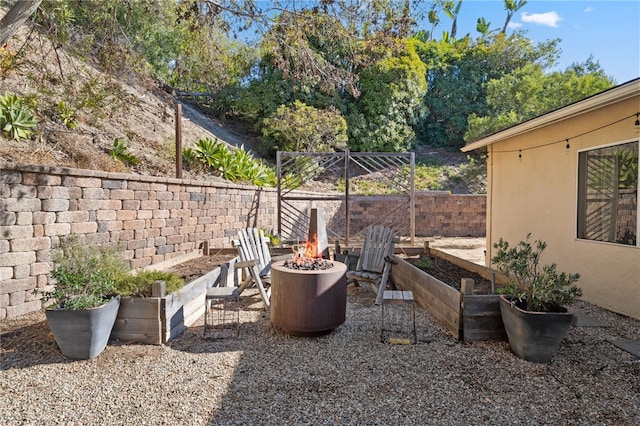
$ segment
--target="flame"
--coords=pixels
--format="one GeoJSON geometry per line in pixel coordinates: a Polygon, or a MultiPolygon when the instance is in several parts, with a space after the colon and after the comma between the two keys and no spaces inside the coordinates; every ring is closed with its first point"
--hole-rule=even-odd
{"type": "Polygon", "coordinates": [[[313,238],[297,246],[292,247],[295,254],[295,262],[304,262],[305,260],[312,259],[322,258],[322,254],[319,251],[318,247],[317,234],[314,233],[313,238]]]}

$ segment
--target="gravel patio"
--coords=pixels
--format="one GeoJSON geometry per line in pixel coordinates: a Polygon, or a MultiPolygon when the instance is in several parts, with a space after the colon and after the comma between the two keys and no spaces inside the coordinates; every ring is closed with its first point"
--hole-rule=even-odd
{"type": "Polygon", "coordinates": [[[508,344],[495,342],[461,343],[452,338],[423,309],[416,308],[418,345],[391,345],[380,342],[380,308],[375,306],[373,293],[369,288],[348,286],[347,321],[329,335],[313,338],[291,337],[273,328],[254,288],[242,295],[240,337],[214,341],[202,339],[202,319],[165,347],[113,342],[93,361],[69,361],[61,357],[41,311],[0,323],[0,423],[8,425],[101,424],[277,425],[282,424],[346,425],[433,424],[500,424],[629,425],[640,424],[640,359],[608,342],[607,338],[636,338],[640,333],[640,321],[617,315],[581,301],[572,308],[607,326],[573,328],[550,364],[534,364],[516,358],[509,351],[508,344]]]}

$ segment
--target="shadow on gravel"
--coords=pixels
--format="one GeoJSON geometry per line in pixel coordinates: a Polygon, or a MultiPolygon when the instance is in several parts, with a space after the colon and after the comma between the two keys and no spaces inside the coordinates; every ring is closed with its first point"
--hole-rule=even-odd
{"type": "Polygon", "coordinates": [[[16,368],[27,368],[37,365],[58,363],[65,362],[73,362],[64,357],[58,348],[46,320],[42,320],[8,331],[0,332],[0,370],[6,370],[16,368]]]}

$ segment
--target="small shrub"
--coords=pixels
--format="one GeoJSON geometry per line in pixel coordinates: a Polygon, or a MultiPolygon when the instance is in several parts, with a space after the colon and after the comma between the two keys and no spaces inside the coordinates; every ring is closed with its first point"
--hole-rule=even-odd
{"type": "Polygon", "coordinates": [[[7,45],[9,44],[5,44],[0,47],[0,76],[5,77],[18,68],[18,56],[16,52],[7,45]]]}
{"type": "Polygon", "coordinates": [[[59,117],[65,126],[69,129],[75,129],[78,124],[76,119],[75,112],[63,101],[59,101],[57,105],[57,113],[59,117]]]}
{"type": "Polygon", "coordinates": [[[123,277],[130,273],[123,256],[122,250],[117,247],[109,246],[87,246],[83,244],[75,237],[68,237],[61,240],[58,248],[54,250],[52,258],[55,267],[50,276],[56,280],[55,288],[50,291],[40,291],[36,289],[34,293],[41,293],[44,301],[55,300],[57,309],[73,310],[93,308],[108,302],[116,293],[116,282],[123,277]]]}
{"type": "Polygon", "coordinates": [[[501,238],[493,246],[497,251],[492,261],[500,270],[512,278],[504,288],[503,293],[515,297],[515,303],[521,308],[529,311],[544,312],[552,312],[559,311],[562,305],[573,303],[576,298],[582,295],[582,291],[574,284],[581,276],[577,273],[558,272],[556,263],[541,265],[541,257],[548,244],[537,239],[533,245],[529,242],[530,232],[524,241],[520,241],[517,245],[511,246],[501,238]]]}
{"type": "Polygon", "coordinates": [[[121,277],[116,284],[117,293],[123,296],[140,297],[152,297],[152,287],[154,282],[160,280],[165,281],[167,293],[171,293],[181,289],[184,285],[184,281],[180,276],[173,272],[150,270],[144,270],[137,273],[121,277]]]}
{"type": "Polygon", "coordinates": [[[115,160],[119,161],[128,166],[133,166],[139,164],[140,160],[136,156],[132,154],[127,152],[126,141],[115,137],[113,147],[110,152],[110,154],[115,160]]]}
{"type": "Polygon", "coordinates": [[[422,270],[426,271],[432,268],[432,261],[430,257],[421,257],[413,262],[413,265],[417,267],[422,270]]]}
{"type": "Polygon", "coordinates": [[[269,239],[269,242],[271,246],[279,246],[281,242],[281,240],[278,234],[273,230],[272,230],[265,228],[259,228],[261,229],[265,237],[269,239]]]}
{"type": "Polygon", "coordinates": [[[37,122],[29,110],[24,99],[16,94],[6,94],[0,97],[0,131],[8,134],[13,139],[17,140],[29,138],[37,126],[37,122]]]}
{"type": "Polygon", "coordinates": [[[224,143],[207,138],[203,138],[195,143],[195,149],[183,149],[183,163],[192,168],[195,167],[195,163],[199,163],[216,175],[233,182],[247,182],[257,186],[276,186],[276,176],[273,170],[260,160],[256,159],[242,146],[231,152],[224,143]]]}
{"type": "Polygon", "coordinates": [[[199,160],[198,154],[194,149],[190,148],[183,148],[182,153],[182,164],[185,169],[190,170],[198,170],[202,168],[203,164],[199,160]]]}

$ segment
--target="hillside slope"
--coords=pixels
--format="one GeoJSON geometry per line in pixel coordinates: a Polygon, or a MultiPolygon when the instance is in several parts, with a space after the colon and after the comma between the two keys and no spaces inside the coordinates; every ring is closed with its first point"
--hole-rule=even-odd
{"type": "MultiPolygon", "coordinates": [[[[78,59],[61,49],[54,50],[48,40],[25,26],[7,45],[1,53],[4,58],[0,72],[0,95],[15,93],[29,100],[38,122],[37,132],[31,140],[14,141],[0,135],[0,160],[25,164],[52,165],[167,176],[175,176],[175,98],[161,89],[156,82],[133,75],[114,75],[100,71],[86,62],[78,59]],[[117,138],[125,140],[128,150],[142,161],[138,166],[128,168],[111,158],[108,152],[117,138]],[[62,123],[57,107],[61,100],[75,113],[77,124],[76,129],[69,129],[62,123]],[[7,59],[15,59],[15,66],[7,59]]],[[[221,123],[207,117],[190,105],[182,103],[182,137],[183,147],[191,146],[202,137],[219,138],[231,146],[249,145],[250,142],[221,123]]],[[[185,170],[185,177],[192,177],[189,172],[185,170]]],[[[0,17],[5,13],[0,9],[0,17]]]]}
{"type": "MultiPolygon", "coordinates": [[[[0,95],[15,93],[28,99],[32,105],[38,122],[37,132],[31,140],[14,141],[0,135],[0,160],[23,164],[62,166],[171,177],[175,177],[175,107],[177,99],[165,91],[157,82],[134,74],[114,75],[97,69],[87,62],[74,57],[62,49],[54,49],[46,38],[24,27],[20,33],[9,42],[4,55],[16,55],[16,65],[5,67],[0,60],[0,95]],[[128,167],[108,155],[116,138],[125,141],[128,151],[141,160],[140,164],[128,167]],[[60,100],[75,113],[77,127],[71,130],[64,125],[57,107],[60,100]]],[[[239,131],[234,131],[232,125],[207,117],[192,106],[182,102],[182,147],[189,147],[203,137],[217,138],[230,146],[243,146],[257,156],[254,139],[239,131]]],[[[416,159],[443,165],[448,169],[441,188],[457,193],[477,192],[473,185],[456,178],[457,171],[467,163],[466,155],[421,146],[416,152],[416,159]]],[[[220,179],[215,176],[184,170],[183,177],[198,179],[220,179]]]]}

